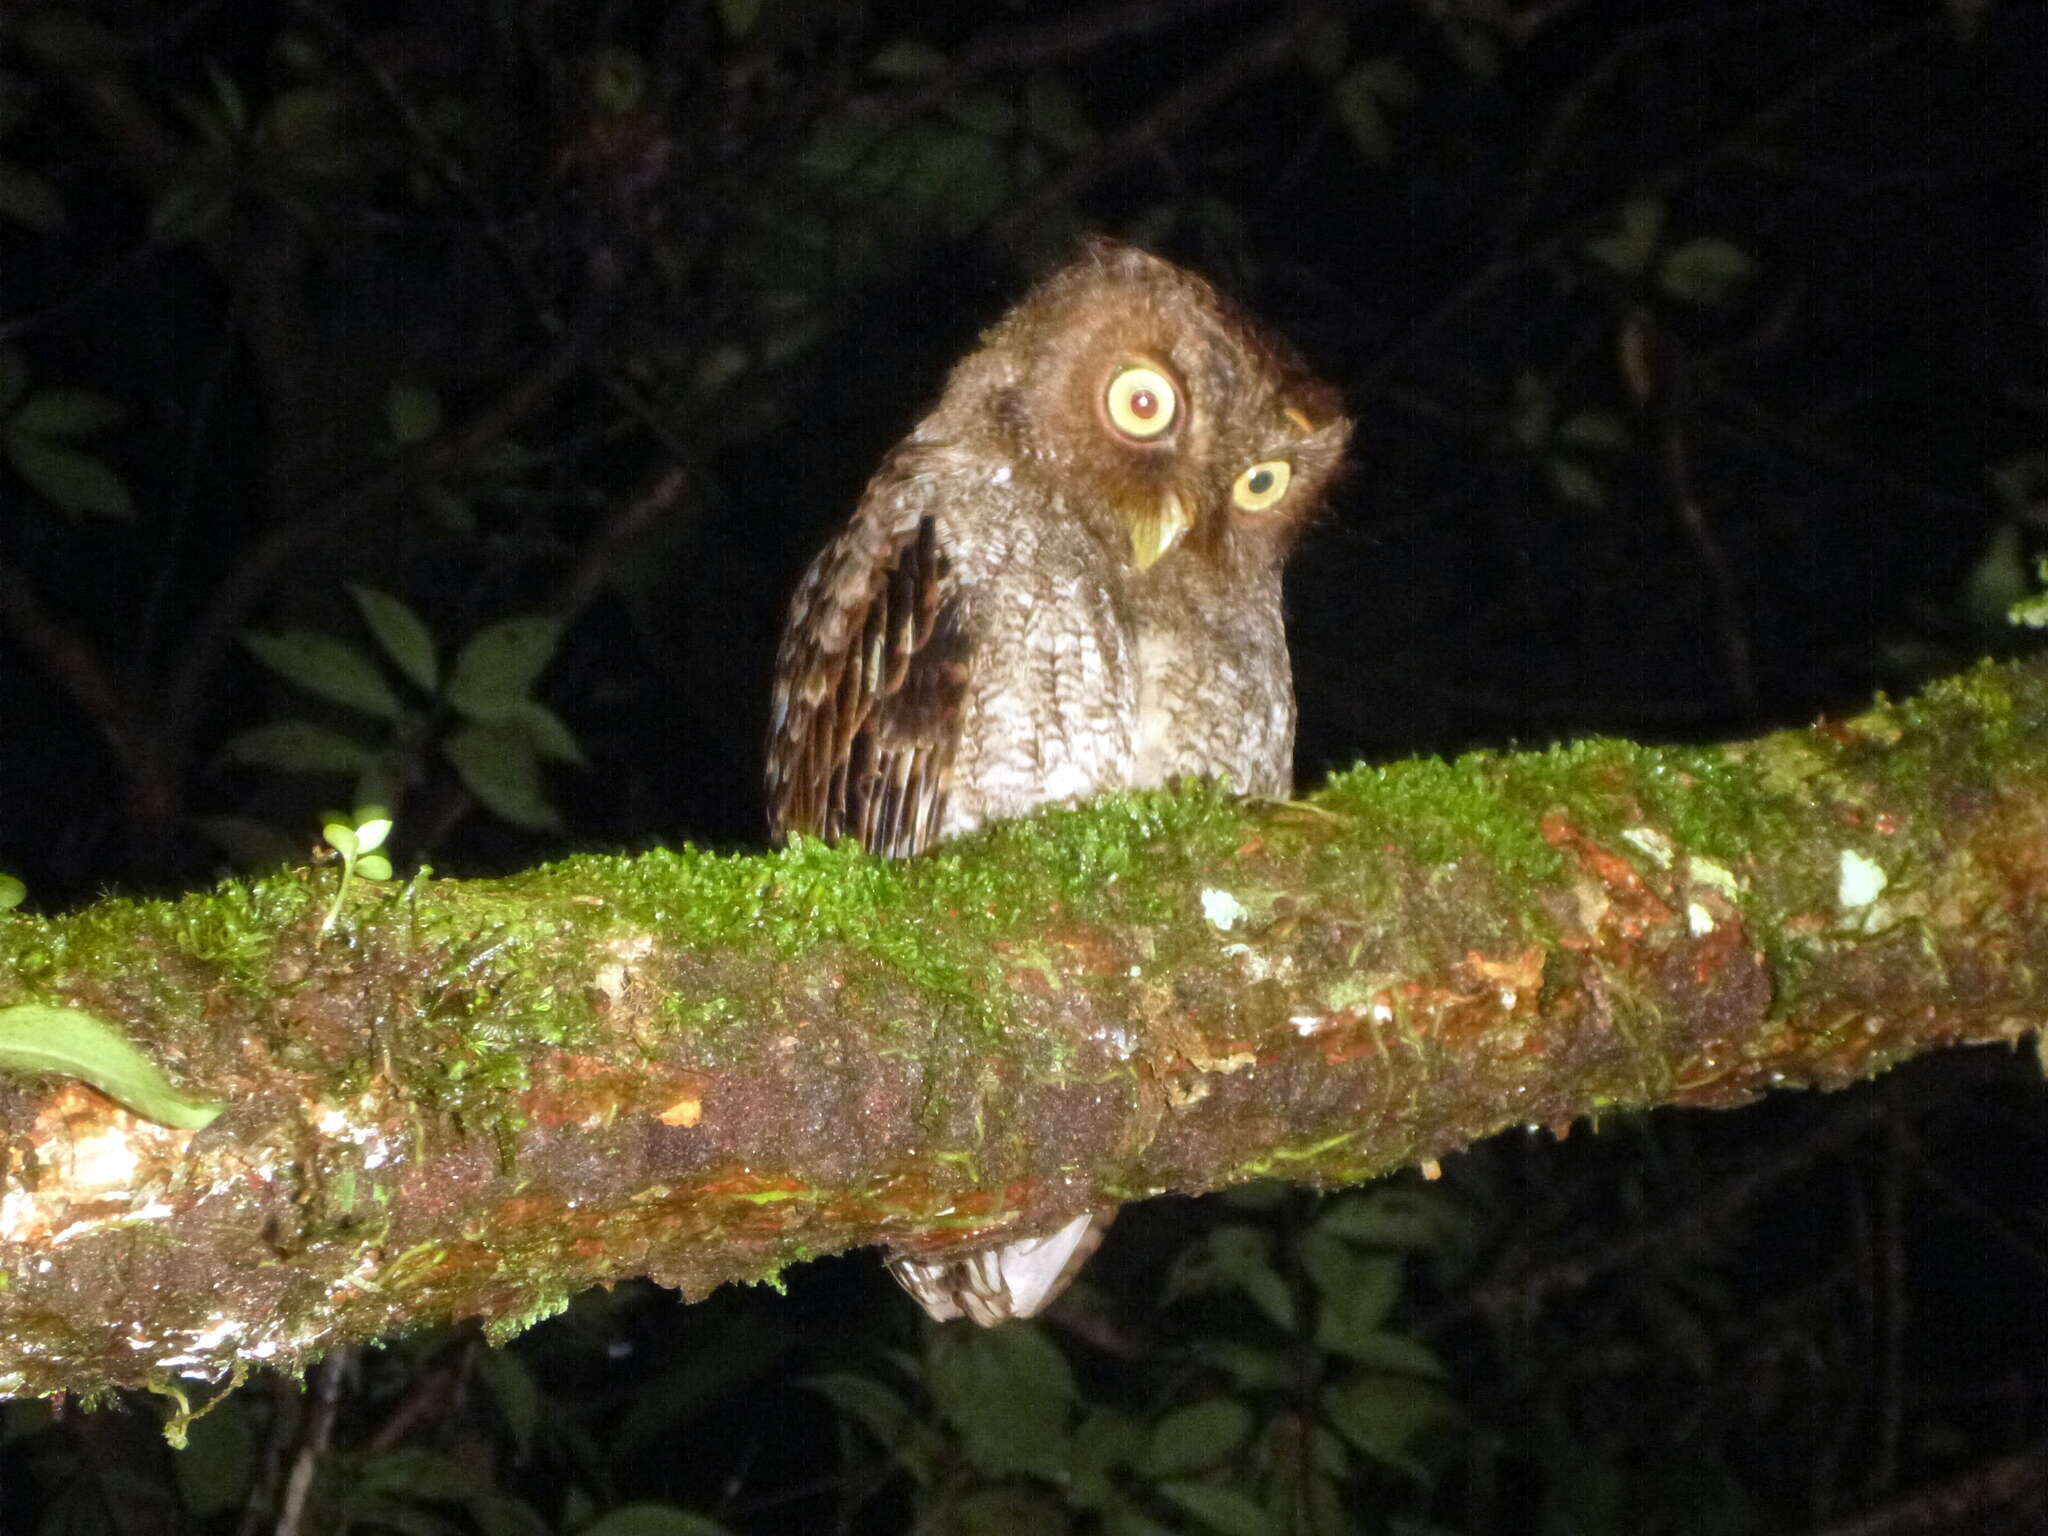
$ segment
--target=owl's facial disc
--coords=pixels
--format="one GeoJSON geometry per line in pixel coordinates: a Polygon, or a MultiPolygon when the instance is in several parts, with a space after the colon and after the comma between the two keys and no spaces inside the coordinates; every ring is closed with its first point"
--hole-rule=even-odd
{"type": "Polygon", "coordinates": [[[1193,525],[1193,517],[1183,496],[1169,487],[1162,492],[1156,502],[1138,505],[1129,512],[1131,556],[1134,565],[1141,572],[1147,570],[1169,551],[1193,525]]]}

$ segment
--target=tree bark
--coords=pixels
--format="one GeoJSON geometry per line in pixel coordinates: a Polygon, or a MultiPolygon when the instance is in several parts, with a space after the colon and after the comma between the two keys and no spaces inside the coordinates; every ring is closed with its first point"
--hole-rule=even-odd
{"type": "Polygon", "coordinates": [[[114,1024],[190,1092],[228,1107],[196,1133],[143,1120],[73,1077],[0,1078],[0,1393],[25,1394],[217,1378],[255,1361],[299,1369],[326,1349],[419,1323],[480,1315],[505,1334],[558,1309],[582,1286],[645,1273],[690,1295],[864,1243],[934,1250],[1057,1225],[1086,1206],[1269,1177],[1338,1185],[1439,1156],[1497,1130],[1659,1104],[1736,1105],[1775,1085],[1838,1087],[1940,1045],[2016,1040],[2041,1026],[2048,964],[2048,666],[1984,667],[1908,703],[1731,746],[1653,749],[1615,742],[1353,770],[1302,804],[1241,802],[1199,785],[1006,824],[917,861],[893,865],[812,844],[761,858],[678,851],[571,859],[509,880],[355,886],[332,930],[319,931],[339,871],[306,869],[168,902],[108,901],[68,917],[0,919],[0,1006],[61,1003],[114,1024]]]}

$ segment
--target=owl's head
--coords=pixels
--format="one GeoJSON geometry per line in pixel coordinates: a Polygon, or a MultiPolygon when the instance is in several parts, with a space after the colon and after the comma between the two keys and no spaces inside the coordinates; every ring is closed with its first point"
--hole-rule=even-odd
{"type": "Polygon", "coordinates": [[[982,398],[1017,474],[1038,481],[1144,572],[1168,557],[1277,565],[1337,470],[1350,427],[1334,390],[1309,374],[1292,349],[1222,297],[1202,278],[1130,246],[1093,241],[1079,258],[1043,281],[985,336],[986,345],[954,381],[982,398]]]}

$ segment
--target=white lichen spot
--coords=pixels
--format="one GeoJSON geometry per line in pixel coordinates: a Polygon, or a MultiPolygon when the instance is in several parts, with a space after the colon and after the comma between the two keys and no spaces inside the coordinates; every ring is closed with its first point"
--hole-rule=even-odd
{"type": "Polygon", "coordinates": [[[1044,781],[1044,792],[1047,800],[1054,801],[1076,798],[1086,794],[1093,787],[1089,775],[1078,764],[1062,763],[1047,774],[1044,781]]]}
{"type": "Polygon", "coordinates": [[[1724,866],[1713,860],[1694,855],[1688,860],[1688,873],[1694,882],[1705,885],[1720,892],[1732,902],[1740,895],[1740,885],[1736,876],[1724,866]]]}
{"type": "Polygon", "coordinates": [[[1303,1014],[1291,1016],[1289,1021],[1299,1035],[1304,1037],[1317,1033],[1326,1023],[1325,1016],[1317,1014],[1303,1014]]]}
{"type": "Polygon", "coordinates": [[[1640,851],[1660,869],[1669,868],[1674,861],[1675,853],[1673,846],[1667,837],[1656,829],[1644,826],[1625,829],[1620,833],[1622,839],[1640,851]]]}
{"type": "Polygon", "coordinates": [[[1717,924],[1711,912],[1701,903],[1693,902],[1687,905],[1688,930],[1695,939],[1713,933],[1717,924]]]}
{"type": "Polygon", "coordinates": [[[1249,910],[1229,892],[1212,888],[1204,888],[1200,897],[1205,919],[1219,931],[1227,932],[1250,916],[1249,910]]]}
{"type": "Polygon", "coordinates": [[[1008,484],[1013,476],[1011,466],[1004,464],[996,467],[988,477],[990,485],[999,486],[1008,484]]]}
{"type": "Polygon", "coordinates": [[[1390,1002],[1381,1000],[1374,1003],[1370,1011],[1370,1015],[1375,1024],[1383,1025],[1392,1023],[1394,1019],[1394,1010],[1390,1002]]]}
{"type": "Polygon", "coordinates": [[[1845,909],[1860,909],[1872,905],[1888,886],[1888,877],[1879,865],[1852,849],[1842,849],[1838,881],[1838,902],[1845,909]]]}

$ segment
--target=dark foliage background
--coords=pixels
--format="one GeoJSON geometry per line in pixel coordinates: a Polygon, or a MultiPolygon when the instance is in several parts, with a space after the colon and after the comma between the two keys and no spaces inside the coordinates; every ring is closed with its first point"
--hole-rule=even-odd
{"type": "MultiPolygon", "coordinates": [[[[2003,613],[2032,587],[2048,524],[2048,7],[2011,0],[1632,4],[1619,0],[1064,0],[969,7],[884,0],[53,1],[0,12],[0,862],[44,908],[310,856],[327,811],[389,807],[394,863],[481,874],[589,846],[757,843],[759,743],[780,607],[799,569],[976,332],[1085,229],[1123,234],[1208,271],[1299,342],[1355,408],[1357,472],[1296,561],[1290,588],[1306,780],[1350,760],[1607,733],[1704,739],[1801,721],[2018,645],[2003,613]]],[[[1275,1188],[1136,1210],[1052,1321],[983,1335],[924,1329],[868,1261],[838,1261],[689,1309],[650,1289],[595,1295],[501,1351],[466,1333],[334,1357],[307,1385],[252,1381],[167,1452],[150,1403],[117,1415],[27,1403],[0,1410],[0,1528],[26,1530],[701,1531],[1889,1532],[2048,1529],[2043,1115],[2032,1066],[1958,1057],[1849,1095],[1531,1135],[1329,1202],[1275,1188]]]]}

